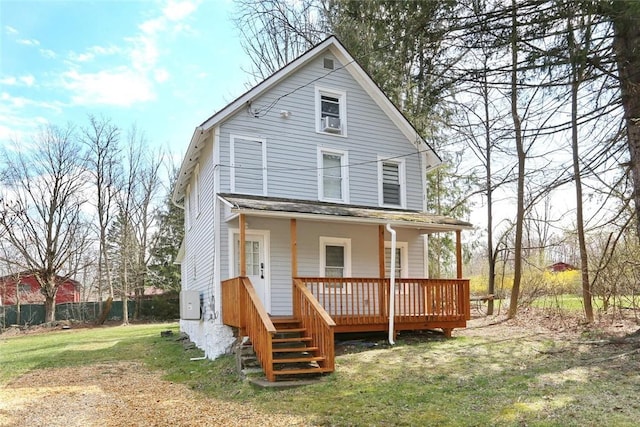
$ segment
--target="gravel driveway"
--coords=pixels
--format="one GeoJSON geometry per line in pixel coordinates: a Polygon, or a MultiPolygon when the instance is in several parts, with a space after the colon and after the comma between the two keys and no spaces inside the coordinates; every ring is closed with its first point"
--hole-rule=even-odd
{"type": "Polygon", "coordinates": [[[139,363],[114,363],[71,368],[43,369],[35,370],[15,380],[0,390],[0,426],[19,426],[76,427],[98,426],[102,427],[143,426],[295,426],[308,425],[303,419],[284,414],[280,415],[264,414],[249,406],[202,397],[183,385],[161,380],[161,373],[149,370],[139,363]]]}

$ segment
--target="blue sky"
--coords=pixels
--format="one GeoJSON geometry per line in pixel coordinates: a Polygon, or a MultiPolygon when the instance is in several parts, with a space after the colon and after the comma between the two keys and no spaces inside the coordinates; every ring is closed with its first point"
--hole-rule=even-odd
{"type": "Polygon", "coordinates": [[[242,50],[238,33],[231,19],[234,8],[231,0],[160,0],[156,1],[86,0],[56,1],[0,0],[0,145],[7,146],[30,141],[33,133],[45,124],[86,126],[88,114],[106,117],[125,130],[135,124],[150,144],[166,147],[179,156],[184,153],[195,127],[215,112],[244,92],[251,78],[244,70],[249,69],[249,60],[242,50]]]}

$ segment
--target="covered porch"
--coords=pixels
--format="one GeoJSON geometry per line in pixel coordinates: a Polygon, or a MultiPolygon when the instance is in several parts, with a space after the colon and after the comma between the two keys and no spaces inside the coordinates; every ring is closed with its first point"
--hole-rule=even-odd
{"type": "Polygon", "coordinates": [[[281,343],[292,342],[291,331],[295,331],[304,351],[294,360],[313,362],[313,372],[332,372],[334,368],[334,333],[348,332],[390,331],[392,337],[399,331],[442,328],[446,336],[451,336],[453,329],[465,327],[470,315],[469,281],[462,278],[462,258],[461,229],[470,228],[470,224],[441,217],[429,216],[420,212],[396,211],[339,206],[339,216],[329,205],[312,202],[304,204],[282,200],[267,200],[225,195],[224,199],[230,206],[238,221],[239,243],[239,276],[222,281],[222,323],[238,328],[241,336],[249,336],[268,380],[274,381],[281,375],[311,373],[309,369],[278,369],[286,361],[295,359],[288,356],[296,349],[277,347],[281,343]],[[374,263],[378,269],[369,277],[312,277],[298,274],[298,222],[301,218],[305,220],[328,221],[358,221],[376,225],[377,259],[374,263]],[[268,216],[288,219],[289,223],[292,311],[286,332],[280,325],[283,319],[270,316],[247,275],[247,264],[245,242],[247,216],[268,216]],[[454,232],[456,236],[456,279],[445,279],[387,277],[389,271],[388,254],[385,250],[385,226],[415,227],[425,231],[454,232]]]}

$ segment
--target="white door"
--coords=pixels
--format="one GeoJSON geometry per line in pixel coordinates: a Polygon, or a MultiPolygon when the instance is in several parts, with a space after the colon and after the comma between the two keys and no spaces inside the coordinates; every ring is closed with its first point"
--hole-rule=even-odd
{"type": "MultiPolygon", "coordinates": [[[[265,235],[246,233],[245,240],[246,273],[254,287],[267,312],[270,312],[271,308],[268,284],[268,269],[266,253],[265,235]]],[[[234,246],[235,262],[236,268],[235,275],[238,276],[240,271],[239,262],[239,237],[236,233],[234,246]]]]}

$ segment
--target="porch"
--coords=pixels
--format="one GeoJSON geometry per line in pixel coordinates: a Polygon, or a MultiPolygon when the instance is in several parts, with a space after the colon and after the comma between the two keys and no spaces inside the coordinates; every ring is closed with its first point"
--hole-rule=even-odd
{"type": "MultiPolygon", "coordinates": [[[[281,318],[274,319],[266,311],[249,279],[245,277],[236,277],[222,282],[222,315],[224,324],[238,328],[241,335],[250,337],[253,347],[268,380],[275,381],[280,377],[333,372],[335,367],[334,333],[349,332],[387,331],[389,327],[391,287],[390,279],[378,278],[319,278],[297,277],[293,279],[293,315],[285,320],[281,318]]],[[[452,329],[464,327],[470,318],[469,280],[465,279],[397,279],[394,294],[394,335],[397,331],[410,330],[442,329],[446,336],[451,336],[452,329]]]]}

